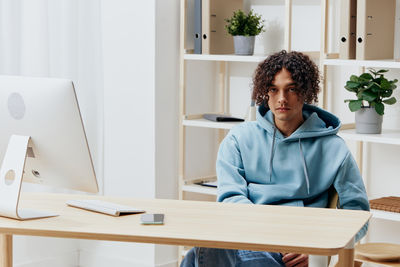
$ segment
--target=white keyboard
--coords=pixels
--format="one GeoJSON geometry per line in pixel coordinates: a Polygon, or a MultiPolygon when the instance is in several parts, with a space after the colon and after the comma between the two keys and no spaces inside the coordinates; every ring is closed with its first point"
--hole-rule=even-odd
{"type": "Polygon", "coordinates": [[[65,203],[70,206],[87,210],[92,211],[98,212],[114,216],[117,216],[129,214],[144,213],[145,211],[141,209],[136,208],[129,206],[117,204],[115,203],[98,200],[69,200],[65,203]]]}

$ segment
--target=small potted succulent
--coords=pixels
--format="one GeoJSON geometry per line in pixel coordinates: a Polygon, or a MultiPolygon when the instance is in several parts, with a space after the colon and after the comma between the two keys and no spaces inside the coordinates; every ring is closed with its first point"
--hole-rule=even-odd
{"type": "Polygon", "coordinates": [[[262,20],[261,15],[255,13],[251,9],[247,15],[241,10],[236,10],[232,17],[224,20],[228,23],[225,27],[228,33],[233,36],[235,53],[237,55],[253,55],[254,51],[255,36],[259,34],[264,31],[264,20],[262,20]]]}
{"type": "Polygon", "coordinates": [[[392,105],[392,104],[396,103],[396,98],[392,96],[393,91],[396,87],[397,79],[389,80],[384,77],[384,73],[388,72],[388,70],[381,70],[369,69],[369,72],[363,73],[359,76],[351,75],[350,80],[346,82],[345,89],[356,94],[357,98],[356,100],[348,99],[344,101],[349,103],[349,109],[353,112],[355,112],[356,128],[356,133],[381,133],[382,118],[385,108],[384,104],[392,105]]]}

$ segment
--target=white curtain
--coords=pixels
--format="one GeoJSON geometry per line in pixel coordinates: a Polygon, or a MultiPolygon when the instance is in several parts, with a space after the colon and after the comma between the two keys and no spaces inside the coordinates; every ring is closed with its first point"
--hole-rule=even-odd
{"type": "MultiPolygon", "coordinates": [[[[70,79],[74,82],[81,111],[100,187],[102,183],[103,107],[103,88],[101,36],[100,0],[0,0],[0,74],[65,78],[70,79]]],[[[49,238],[14,236],[14,266],[79,266],[78,252],[79,246],[79,241],[49,238]]],[[[24,185],[25,190],[56,190],[54,189],[45,189],[32,185],[24,185]]]]}
{"type": "Polygon", "coordinates": [[[100,0],[0,0],[0,74],[66,78],[74,81],[89,143],[98,177],[101,181],[102,169],[102,137],[103,91],[102,68],[100,0]]]}

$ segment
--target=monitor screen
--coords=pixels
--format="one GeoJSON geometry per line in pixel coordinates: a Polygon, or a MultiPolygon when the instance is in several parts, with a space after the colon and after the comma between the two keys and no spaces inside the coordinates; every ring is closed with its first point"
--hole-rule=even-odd
{"type": "Polygon", "coordinates": [[[0,133],[0,160],[3,160],[11,135],[31,136],[31,141],[27,151],[23,177],[23,181],[55,186],[93,193],[98,192],[98,187],[94,169],[74,88],[72,81],[63,79],[10,76],[0,76],[0,121],[2,125],[0,133]]]}

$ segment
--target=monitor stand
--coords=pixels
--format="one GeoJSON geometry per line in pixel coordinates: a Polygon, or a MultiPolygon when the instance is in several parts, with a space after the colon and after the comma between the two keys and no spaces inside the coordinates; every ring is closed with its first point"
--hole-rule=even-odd
{"type": "Polygon", "coordinates": [[[0,170],[0,216],[2,216],[22,220],[32,219],[57,216],[57,214],[41,211],[25,209],[18,209],[18,205],[21,188],[24,169],[29,144],[31,144],[31,140],[30,136],[12,135],[9,142],[0,170]]]}

